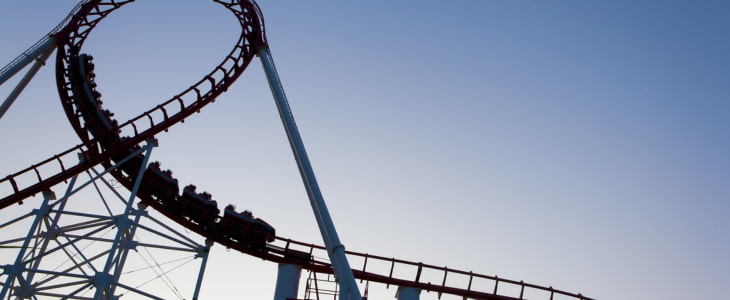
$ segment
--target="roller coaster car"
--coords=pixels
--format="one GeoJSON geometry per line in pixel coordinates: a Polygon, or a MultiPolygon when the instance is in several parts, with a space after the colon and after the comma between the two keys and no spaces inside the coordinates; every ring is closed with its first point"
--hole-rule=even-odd
{"type": "Polygon", "coordinates": [[[217,206],[217,202],[213,200],[211,195],[205,192],[201,193],[196,193],[195,190],[197,188],[193,185],[189,185],[184,188],[180,201],[180,205],[183,215],[191,221],[200,225],[207,229],[210,224],[214,223],[220,211],[217,206]]]}
{"type": "MultiPolygon", "coordinates": [[[[134,152],[138,151],[141,147],[135,144],[130,147],[116,153],[112,155],[112,159],[116,162],[118,162],[130,155],[134,152]]],[[[142,166],[143,159],[143,155],[137,155],[136,157],[132,157],[127,161],[138,167],[142,166]]],[[[131,137],[126,136],[119,138],[118,143],[121,144],[129,140],[131,137]]],[[[134,173],[130,175],[137,175],[134,173]]]]}
{"type": "Polygon", "coordinates": [[[149,194],[154,200],[171,210],[175,213],[179,213],[180,208],[177,202],[176,197],[179,192],[178,180],[172,177],[172,172],[168,170],[162,171],[159,162],[151,162],[148,167],[140,187],[140,192],[149,194]]]}
{"type": "MultiPolygon", "coordinates": [[[[284,249],[284,257],[289,261],[302,264],[308,264],[312,262],[313,258],[311,254],[307,252],[290,249],[286,249],[285,251],[284,249]]],[[[364,297],[363,300],[365,300],[364,297]]]]}
{"type": "Polygon", "coordinates": [[[96,89],[97,84],[94,82],[95,75],[94,71],[93,56],[85,54],[80,54],[74,58],[76,61],[72,65],[70,77],[71,77],[74,87],[78,89],[74,92],[81,97],[76,104],[80,111],[84,112],[86,110],[90,113],[91,111],[100,109],[101,103],[101,94],[96,89]]]}
{"type": "Polygon", "coordinates": [[[224,215],[220,223],[220,229],[225,237],[236,241],[248,247],[251,247],[257,250],[263,250],[267,242],[273,242],[275,239],[275,229],[270,225],[264,221],[258,218],[254,218],[250,211],[245,211],[241,213],[237,213],[232,205],[228,205],[224,211],[224,215]]]}
{"type": "Polygon", "coordinates": [[[117,121],[112,118],[113,115],[107,110],[103,110],[101,106],[101,94],[96,89],[93,59],[92,55],[80,54],[73,58],[71,65],[69,77],[71,78],[74,101],[77,109],[77,113],[83,118],[85,127],[92,136],[100,138],[99,143],[102,147],[108,149],[120,143],[118,132],[112,132],[118,125],[117,121]]]}

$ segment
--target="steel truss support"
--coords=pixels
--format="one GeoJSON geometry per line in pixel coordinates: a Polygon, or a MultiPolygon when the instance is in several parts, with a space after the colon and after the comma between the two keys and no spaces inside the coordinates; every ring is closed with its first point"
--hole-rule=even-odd
{"type": "MultiPolygon", "coordinates": [[[[143,204],[134,205],[140,179],[129,196],[123,196],[117,191],[114,183],[106,180],[105,175],[119,165],[100,172],[92,170],[88,172],[90,179],[76,187],[77,177],[70,180],[65,194],[57,201],[52,191],[44,192],[40,208],[0,225],[3,233],[27,230],[25,237],[0,240],[0,249],[5,256],[8,250],[18,249],[14,264],[1,266],[0,272],[0,299],[92,299],[107,300],[129,295],[136,299],[198,298],[209,253],[212,243],[201,244],[192,240],[180,229],[174,229],[151,215],[143,204]],[[193,291],[192,285],[184,285],[185,291],[181,291],[174,285],[188,279],[197,280],[193,291]],[[190,265],[197,258],[202,258],[200,268],[190,265]],[[197,271],[197,277],[189,278],[197,271]]],[[[137,179],[141,178],[155,142],[149,142],[133,155],[144,152],[145,161],[137,179]]]]}

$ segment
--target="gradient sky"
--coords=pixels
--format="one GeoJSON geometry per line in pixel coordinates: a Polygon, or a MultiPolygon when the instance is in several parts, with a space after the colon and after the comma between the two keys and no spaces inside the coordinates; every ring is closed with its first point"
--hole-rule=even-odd
{"type": "MultiPolygon", "coordinates": [[[[725,299],[730,298],[730,85],[730,1],[503,1],[481,0],[435,1],[327,1],[261,0],[268,41],[322,190],[346,249],[426,263],[545,285],[599,299],[725,299]]],[[[232,202],[273,224],[280,235],[304,242],[322,243],[259,62],[254,62],[232,89],[204,111],[159,136],[160,146],[152,155],[182,181],[211,192],[219,203],[232,202]]],[[[97,81],[107,106],[122,120],[155,106],[191,84],[223,58],[239,35],[234,18],[210,1],[139,1],[113,14],[93,32],[84,50],[96,58],[97,81]]],[[[53,68],[48,66],[0,122],[0,136],[4,137],[2,173],[10,174],[79,143],[64,117],[53,83],[53,68]]],[[[63,0],[2,0],[0,10],[0,65],[9,62],[63,19],[77,1],[63,0]]],[[[217,245],[212,255],[203,297],[214,299],[229,295],[232,286],[247,299],[273,298],[276,265],[229,252],[217,245]]],[[[393,298],[394,288],[371,299],[393,298]]],[[[2,211],[0,222],[10,218],[10,213],[2,211]]],[[[10,88],[0,87],[3,99],[10,88]]]]}

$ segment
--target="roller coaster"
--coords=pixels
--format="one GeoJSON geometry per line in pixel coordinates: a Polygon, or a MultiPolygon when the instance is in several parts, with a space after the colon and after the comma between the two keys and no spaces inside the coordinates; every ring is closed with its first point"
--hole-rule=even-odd
{"type": "Polygon", "coordinates": [[[192,299],[198,298],[209,248],[216,243],[238,252],[298,270],[308,270],[310,274],[304,296],[297,295],[298,274],[288,281],[296,287],[279,292],[279,285],[284,286],[287,280],[280,278],[275,299],[322,299],[327,297],[345,299],[367,299],[367,285],[363,296],[357,281],[398,287],[398,299],[419,299],[420,292],[424,291],[466,299],[563,299],[592,300],[584,295],[513,280],[400,259],[345,250],[340,242],[320,191],[291,112],[266,39],[264,19],[259,7],[254,0],[212,0],[231,12],[241,26],[241,33],[233,48],[213,70],[187,89],[129,120],[116,120],[113,113],[104,107],[101,90],[97,85],[93,55],[82,52],[85,40],[105,17],[134,0],[85,0],[80,2],[62,22],[41,40],[0,70],[0,85],[32,63],[36,62],[0,108],[0,117],[4,114],[42,63],[55,51],[55,74],[58,93],[65,115],[82,142],[78,145],[0,179],[0,210],[19,204],[41,205],[27,214],[2,218],[0,228],[9,228],[20,224],[28,235],[0,242],[0,247],[18,252],[13,261],[3,254],[0,299],[116,299],[128,295],[152,299],[163,299],[153,292],[124,283],[122,270],[129,252],[145,244],[135,239],[135,232],[148,230],[184,246],[155,246],[172,250],[183,248],[203,259],[192,299]],[[257,57],[261,60],[325,244],[320,246],[283,237],[267,222],[248,211],[238,211],[232,206],[221,208],[210,193],[198,191],[195,185],[180,186],[176,177],[159,162],[151,160],[151,150],[157,146],[155,136],[170,129],[214,101],[232,85],[257,57]],[[66,210],[71,197],[83,188],[103,182],[110,186],[109,179],[129,191],[129,197],[118,195],[122,204],[118,213],[107,207],[108,215],[95,215],[88,212],[66,210]],[[40,261],[62,252],[74,260],[70,267],[47,270],[40,261]],[[105,241],[109,244],[96,255],[78,245],[84,240],[105,241]],[[173,223],[205,240],[204,244],[198,243],[167,225],[173,223]],[[94,235],[103,229],[114,231],[114,238],[101,238],[94,235]],[[153,219],[145,210],[150,207],[164,216],[163,220],[153,219]],[[160,230],[144,225],[138,220],[151,217],[160,230]],[[53,190],[65,183],[67,191],[58,200],[53,190]],[[333,274],[334,288],[326,293],[324,285],[333,274]],[[75,187],[79,176],[88,174],[91,179],[75,187]],[[68,224],[61,224],[60,216],[75,220],[68,224]]]}

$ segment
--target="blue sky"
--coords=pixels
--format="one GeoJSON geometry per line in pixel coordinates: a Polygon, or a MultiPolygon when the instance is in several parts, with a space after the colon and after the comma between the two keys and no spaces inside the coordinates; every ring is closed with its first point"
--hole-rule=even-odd
{"type": "MultiPolygon", "coordinates": [[[[600,299],[704,299],[729,297],[730,241],[730,117],[730,3],[723,1],[292,1],[260,1],[274,58],[323,192],[346,249],[467,270],[554,287],[600,299]]],[[[201,113],[162,135],[154,155],[181,180],[211,192],[217,199],[250,209],[277,228],[277,233],[301,241],[322,244],[259,62],[255,62],[228,93],[201,113]]],[[[138,1],[110,16],[95,30],[84,49],[96,57],[99,88],[108,106],[119,116],[131,116],[160,103],[196,80],[227,53],[238,35],[234,17],[207,1],[164,1],[138,1]]],[[[57,100],[51,67],[46,67],[0,123],[0,133],[13,147],[3,147],[3,170],[7,175],[78,143],[57,100]]],[[[0,1],[0,63],[9,62],[59,22],[76,1],[0,1]]],[[[211,298],[238,279],[229,274],[241,274],[246,295],[258,299],[273,296],[275,265],[229,253],[218,246],[206,278],[211,298]]],[[[378,298],[392,297],[393,288],[378,298]]]]}

